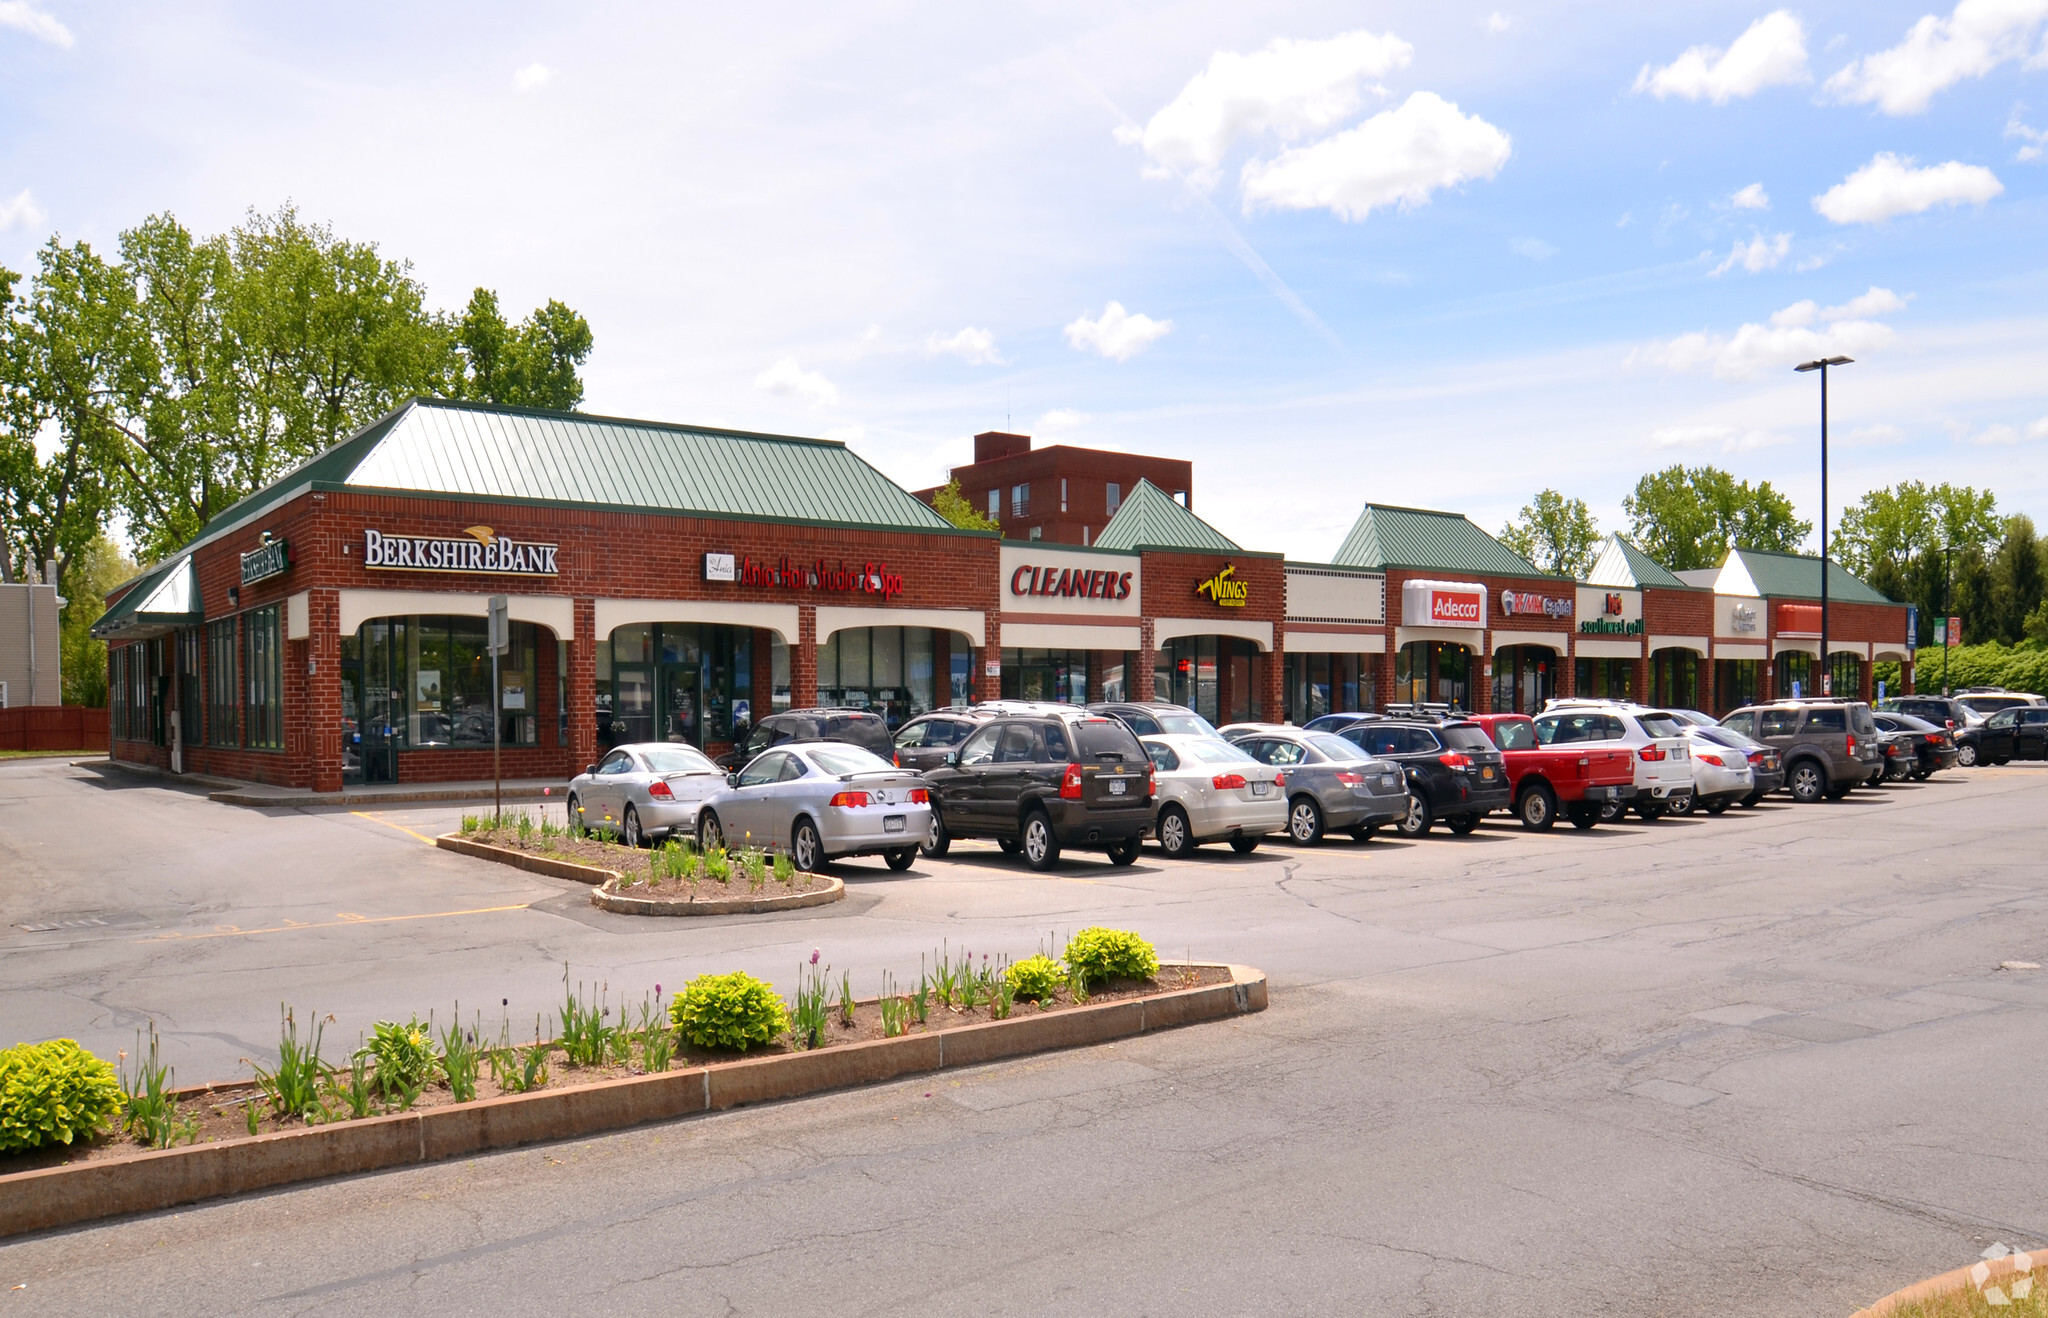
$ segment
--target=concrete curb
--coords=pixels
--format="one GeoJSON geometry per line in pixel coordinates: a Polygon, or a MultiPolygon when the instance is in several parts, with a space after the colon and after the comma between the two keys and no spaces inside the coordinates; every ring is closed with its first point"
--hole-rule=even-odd
{"type": "Polygon", "coordinates": [[[493,861],[548,876],[577,881],[597,886],[609,881],[615,883],[622,877],[618,871],[538,855],[513,849],[496,847],[468,840],[456,833],[436,836],[435,845],[439,848],[482,859],[493,861]]]}
{"type": "Polygon", "coordinates": [[[1269,994],[1263,971],[1228,964],[1232,982],[923,1034],[729,1062],[321,1126],[0,1176],[0,1239],[335,1176],[350,1175],[591,1134],[1045,1051],[1082,1046],[1266,1009],[1269,994]]]}
{"type": "Polygon", "coordinates": [[[318,792],[309,790],[260,788],[253,790],[239,783],[234,789],[211,792],[208,799],[213,802],[248,807],[286,807],[306,805],[366,805],[461,801],[491,801],[497,796],[510,803],[551,802],[562,799],[566,785],[554,784],[545,789],[523,786],[516,788],[508,786],[499,794],[490,786],[437,787],[432,784],[423,784],[415,790],[318,792]]]}
{"type": "Polygon", "coordinates": [[[721,898],[702,900],[671,900],[623,895],[616,890],[619,879],[615,877],[592,890],[591,902],[600,908],[623,914],[658,917],[674,917],[770,913],[818,906],[845,899],[845,886],[839,878],[828,876],[828,888],[809,892],[770,896],[721,898]]]}
{"type": "MultiPolygon", "coordinates": [[[[2001,1282],[2015,1272],[2012,1254],[2002,1258],[1964,1266],[1900,1289],[1876,1301],[1867,1308],[1859,1310],[1852,1318],[1882,1318],[1909,1304],[2001,1282]],[[1978,1266],[1986,1266],[1987,1272],[1981,1283],[1972,1275],[1978,1266]]],[[[2048,1262],[2048,1253],[2038,1251],[2019,1251],[2048,1262]]]]}

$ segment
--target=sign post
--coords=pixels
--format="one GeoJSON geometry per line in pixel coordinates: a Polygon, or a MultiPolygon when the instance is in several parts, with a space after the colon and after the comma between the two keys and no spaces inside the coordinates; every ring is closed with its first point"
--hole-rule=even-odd
{"type": "Polygon", "coordinates": [[[500,657],[509,649],[509,601],[507,596],[497,595],[489,597],[488,612],[488,648],[492,657],[493,762],[494,774],[494,804],[493,827],[502,825],[502,784],[501,761],[502,721],[500,674],[500,657]]]}

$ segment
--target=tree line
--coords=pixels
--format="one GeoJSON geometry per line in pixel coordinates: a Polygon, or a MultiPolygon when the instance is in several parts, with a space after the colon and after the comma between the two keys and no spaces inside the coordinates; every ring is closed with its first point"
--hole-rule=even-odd
{"type": "MultiPolygon", "coordinates": [[[[2048,582],[2044,582],[2043,545],[2032,520],[2023,514],[2000,516],[1993,492],[1966,486],[1909,481],[1870,492],[1842,513],[1829,535],[1830,557],[1890,598],[1918,606],[1919,647],[1933,646],[1935,622],[1946,616],[1958,617],[1964,642],[2048,645],[2048,582]]],[[[1629,541],[1675,572],[1717,566],[1730,547],[1800,553],[1815,528],[1797,516],[1791,500],[1764,480],[1752,485],[1718,468],[1674,466],[1643,476],[1623,502],[1629,541]]],[[[1546,571],[1583,579],[1606,540],[1585,502],[1548,489],[1539,492],[1502,531],[1500,540],[1546,571]]]]}

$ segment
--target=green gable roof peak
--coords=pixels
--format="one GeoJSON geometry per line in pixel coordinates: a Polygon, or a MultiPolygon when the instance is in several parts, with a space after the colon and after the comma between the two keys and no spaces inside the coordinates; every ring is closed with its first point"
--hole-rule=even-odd
{"type": "Polygon", "coordinates": [[[1144,548],[1229,553],[1243,552],[1241,547],[1147,480],[1141,479],[1093,543],[1097,548],[1130,551],[1144,548]]]}
{"type": "Polygon", "coordinates": [[[1461,514],[1367,503],[1333,560],[1338,565],[1378,568],[1406,568],[1465,574],[1522,577],[1550,577],[1461,514]]]}
{"type": "MultiPolygon", "coordinates": [[[[1721,593],[1773,598],[1820,599],[1821,590],[1820,558],[1813,556],[1735,547],[1724,560],[1715,587],[1721,593]]],[[[1827,590],[1831,602],[1892,604],[1896,603],[1837,563],[1830,561],[1827,567],[1827,590]]]]}
{"type": "Polygon", "coordinates": [[[1586,578],[1588,584],[1628,588],[1656,587],[1690,589],[1686,582],[1617,533],[1611,537],[1586,578]]]}

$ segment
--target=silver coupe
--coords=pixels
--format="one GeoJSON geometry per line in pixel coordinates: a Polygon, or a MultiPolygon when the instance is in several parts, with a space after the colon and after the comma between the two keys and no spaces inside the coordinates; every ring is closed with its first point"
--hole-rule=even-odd
{"type": "Polygon", "coordinates": [[[815,872],[840,857],[881,854],[892,871],[908,870],[920,845],[931,836],[932,818],[927,785],[918,773],[901,769],[864,748],[841,743],[821,742],[791,745],[766,751],[725,780],[727,785],[704,802],[697,816],[698,843],[703,849],[753,847],[788,855],[799,869],[815,872]]]}
{"type": "Polygon", "coordinates": [[[695,833],[701,801],[725,786],[725,773],[694,747],[682,743],[652,742],[620,745],[571,780],[567,802],[569,822],[616,833],[625,844],[636,847],[647,841],[695,833]]]}

